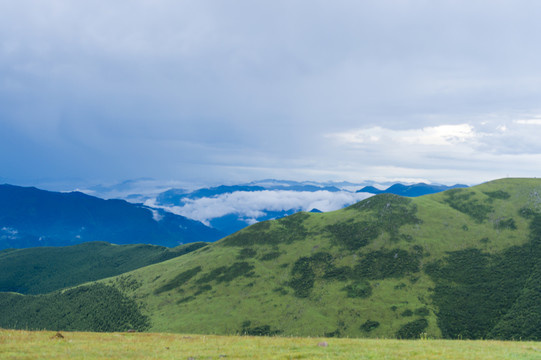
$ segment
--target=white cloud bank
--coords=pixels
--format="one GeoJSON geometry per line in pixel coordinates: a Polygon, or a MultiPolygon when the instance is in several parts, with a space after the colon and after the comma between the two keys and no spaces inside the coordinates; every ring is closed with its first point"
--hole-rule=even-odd
{"type": "Polygon", "coordinates": [[[202,198],[188,201],[184,206],[178,206],[166,207],[157,205],[154,200],[146,200],[145,205],[165,209],[176,214],[208,224],[209,220],[231,214],[235,214],[252,222],[256,218],[265,215],[264,210],[271,211],[282,211],[292,209],[306,211],[316,209],[326,212],[340,209],[346,206],[367,198],[373,194],[365,193],[354,193],[345,191],[337,192],[322,191],[310,192],[285,191],[280,190],[263,190],[265,191],[248,192],[240,191],[209,198],[202,198]]]}
{"type": "Polygon", "coordinates": [[[541,117],[535,117],[537,118],[524,119],[520,119],[513,121],[517,124],[526,125],[541,125],[541,117]]]}
{"type": "Polygon", "coordinates": [[[417,129],[401,130],[386,129],[378,126],[365,129],[354,130],[347,132],[332,134],[328,137],[335,138],[344,143],[349,144],[378,143],[384,141],[389,141],[396,143],[412,145],[413,144],[442,146],[455,145],[459,143],[464,143],[476,138],[476,134],[472,125],[468,124],[461,124],[457,125],[442,125],[417,129]]]}
{"type": "Polygon", "coordinates": [[[536,166],[541,160],[541,144],[537,128],[541,123],[541,117],[535,116],[498,118],[497,116],[487,116],[488,120],[476,119],[458,124],[443,124],[435,126],[417,127],[406,129],[395,129],[375,126],[328,134],[327,138],[344,151],[345,157],[351,158],[356,155],[360,156],[365,155],[358,163],[367,173],[381,171],[392,174],[393,168],[396,173],[416,175],[422,177],[429,177],[434,181],[442,181],[441,175],[450,183],[454,179],[459,182],[475,183],[481,173],[492,174],[487,180],[507,176],[536,176],[536,166]],[[439,175],[437,176],[426,176],[430,173],[439,175]],[[463,181],[457,177],[462,175],[463,181]]]}

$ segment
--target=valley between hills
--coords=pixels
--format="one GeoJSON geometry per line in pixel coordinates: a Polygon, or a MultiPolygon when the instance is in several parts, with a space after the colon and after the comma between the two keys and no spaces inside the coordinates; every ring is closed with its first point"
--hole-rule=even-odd
{"type": "MultiPolygon", "coordinates": [[[[541,179],[500,179],[469,188],[458,188],[439,193],[410,198],[389,194],[379,194],[340,210],[323,213],[300,212],[281,219],[257,223],[220,240],[126,272],[111,273],[95,281],[85,280],[66,288],[21,294],[14,289],[0,293],[0,328],[96,331],[140,331],[181,333],[386,338],[502,339],[541,340],[541,179]]],[[[14,256],[20,250],[3,250],[0,259],[14,256]]]]}

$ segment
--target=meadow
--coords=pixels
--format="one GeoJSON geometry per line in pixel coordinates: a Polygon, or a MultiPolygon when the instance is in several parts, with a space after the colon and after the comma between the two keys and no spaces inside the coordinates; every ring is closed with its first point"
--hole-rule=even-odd
{"type": "Polygon", "coordinates": [[[541,359],[541,342],[441,340],[420,339],[414,340],[332,338],[270,337],[199,335],[189,335],[158,333],[112,333],[66,332],[10,330],[0,330],[0,359],[7,359],[188,359],[376,359],[440,359],[456,360],[461,359],[541,359]]]}

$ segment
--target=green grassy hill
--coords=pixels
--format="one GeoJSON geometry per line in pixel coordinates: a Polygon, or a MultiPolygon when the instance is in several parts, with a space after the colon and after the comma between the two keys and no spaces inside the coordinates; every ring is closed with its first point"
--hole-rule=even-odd
{"type": "Polygon", "coordinates": [[[0,251],[0,292],[15,292],[23,294],[42,294],[88,282],[121,274],[139,268],[180,256],[205,246],[207,243],[192,243],[173,248],[151,245],[114,245],[104,242],[90,242],[78,245],[62,247],[45,247],[22,249],[13,249],[0,251]]]}
{"type": "Polygon", "coordinates": [[[100,281],[137,302],[142,315],[147,317],[149,331],[218,334],[283,335],[417,338],[422,335],[437,338],[470,338],[541,339],[541,288],[541,179],[502,179],[466,189],[457,189],[417,198],[405,198],[387,194],[377,195],[345,209],[328,213],[300,213],[278,220],[259,223],[187,255],[139,269],[118,277],[100,281]]]}

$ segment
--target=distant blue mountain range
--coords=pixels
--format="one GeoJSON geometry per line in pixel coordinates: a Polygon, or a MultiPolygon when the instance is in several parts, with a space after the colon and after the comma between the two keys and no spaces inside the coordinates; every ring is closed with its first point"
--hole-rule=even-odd
{"type": "Polygon", "coordinates": [[[268,179],[240,185],[224,185],[188,191],[183,189],[170,189],[159,194],[156,198],[156,204],[160,206],[181,208],[184,216],[191,217],[190,211],[197,216],[205,212],[204,206],[222,206],[230,209],[219,215],[210,215],[202,221],[226,234],[231,234],[245,227],[251,223],[280,218],[301,211],[322,212],[318,207],[326,202],[332,202],[332,197],[341,198],[341,202],[336,201],[335,207],[324,211],[335,210],[341,207],[353,204],[369,194],[391,193],[403,196],[414,197],[443,191],[457,187],[466,187],[466,185],[447,186],[443,185],[432,185],[421,183],[410,185],[394,184],[383,191],[373,186],[366,186],[357,191],[351,190],[359,187],[359,185],[348,183],[318,183],[287,181],[268,179]],[[254,199],[249,203],[251,210],[257,210],[257,215],[249,215],[248,209],[238,208],[239,197],[254,199]],[[290,200],[298,197],[296,193],[313,193],[313,196],[304,196],[296,204],[290,200]],[[327,193],[318,197],[317,192],[327,193]],[[205,199],[209,201],[197,201],[205,199]],[[257,202],[261,204],[258,208],[257,202]],[[233,195],[238,195],[235,199],[233,195]],[[212,200],[216,200],[213,204],[212,200]]]}
{"type": "Polygon", "coordinates": [[[143,243],[173,247],[180,244],[201,241],[209,242],[220,239],[224,234],[197,221],[162,210],[153,209],[121,200],[105,200],[77,192],[63,193],[46,191],[31,187],[22,187],[10,185],[0,185],[0,249],[11,248],[22,248],[40,246],[61,246],[72,245],[90,241],[104,241],[116,244],[130,244],[143,243]]]}
{"type": "MultiPolygon", "coordinates": [[[[188,191],[183,189],[170,189],[156,195],[155,207],[116,199],[106,200],[79,192],[62,193],[42,190],[32,187],[22,187],[10,185],[0,185],[0,249],[45,246],[66,246],[91,241],[104,241],[116,244],[145,243],[172,247],[185,243],[200,241],[211,242],[233,233],[255,222],[279,218],[301,211],[317,212],[335,210],[366,198],[369,194],[390,193],[411,197],[434,193],[466,185],[445,186],[420,183],[411,185],[395,184],[384,190],[371,186],[362,187],[349,183],[321,183],[272,180],[263,180],[247,184],[235,185],[224,185],[188,191]]],[[[124,198],[132,199],[129,194],[124,198]]]]}
{"type": "Polygon", "coordinates": [[[375,194],[388,193],[408,197],[415,197],[430,194],[436,193],[444,191],[455,188],[464,188],[468,185],[458,184],[452,186],[438,185],[432,185],[423,183],[419,183],[411,185],[405,185],[398,183],[383,190],[378,189],[372,186],[367,186],[357,191],[358,192],[362,192],[375,194]]]}
{"type": "Polygon", "coordinates": [[[242,191],[243,192],[254,192],[268,190],[296,191],[299,192],[305,191],[310,192],[322,191],[337,192],[342,191],[338,188],[333,186],[319,186],[308,184],[298,184],[282,185],[284,184],[267,186],[253,185],[233,185],[231,186],[223,185],[215,187],[203,188],[190,192],[188,192],[182,189],[173,189],[160,193],[157,198],[158,203],[165,205],[181,205],[186,202],[187,199],[191,200],[210,197],[242,191]]]}

